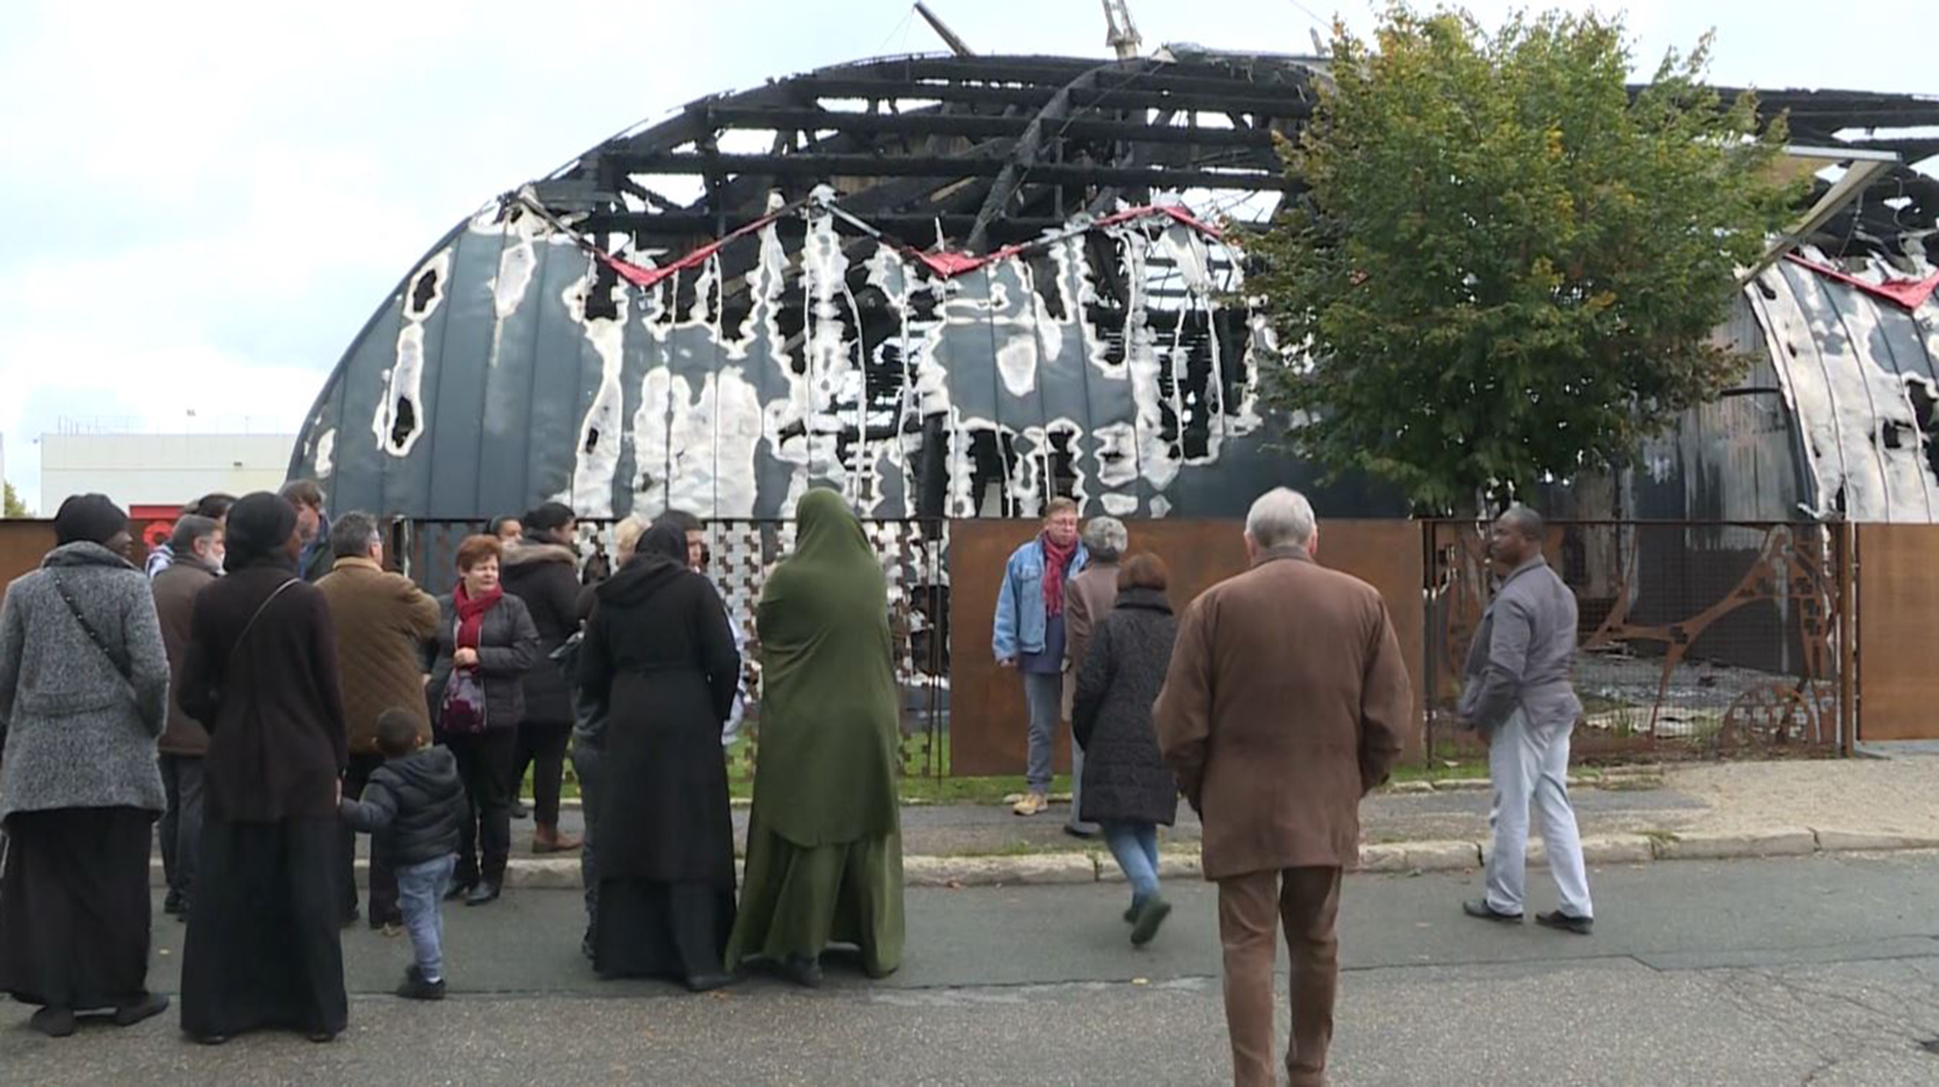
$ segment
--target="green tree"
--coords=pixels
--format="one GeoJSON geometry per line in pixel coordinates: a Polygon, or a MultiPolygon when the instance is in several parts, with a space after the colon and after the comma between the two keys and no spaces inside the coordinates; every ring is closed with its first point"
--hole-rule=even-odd
{"type": "Polygon", "coordinates": [[[1747,362],[1709,340],[1728,313],[1739,269],[1755,261],[1797,194],[1768,169],[1786,141],[1782,118],[1761,129],[1749,94],[1727,105],[1703,84],[1709,37],[1686,58],[1670,52],[1647,87],[1632,96],[1626,85],[1630,56],[1621,21],[1593,15],[1516,16],[1490,35],[1465,13],[1420,14],[1398,5],[1388,10],[1371,46],[1336,26],[1332,75],[1301,145],[1282,147],[1289,171],[1307,188],[1254,247],[1262,271],[1247,283],[1285,344],[1304,360],[1280,373],[1267,395],[1301,422],[1287,435],[1291,447],[1333,474],[1355,469],[1392,481],[1425,513],[1465,510],[1541,481],[1619,465],[1650,434],[1736,379],[1747,362]]]}
{"type": "Polygon", "coordinates": [[[25,518],[31,516],[30,512],[18,497],[11,483],[5,483],[3,501],[0,505],[0,516],[8,519],[25,518]]]}

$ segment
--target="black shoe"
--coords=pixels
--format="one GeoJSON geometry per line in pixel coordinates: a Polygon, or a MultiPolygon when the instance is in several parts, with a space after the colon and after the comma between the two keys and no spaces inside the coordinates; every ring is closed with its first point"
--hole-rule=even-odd
{"type": "Polygon", "coordinates": [[[404,982],[395,991],[395,995],[405,999],[425,1001],[436,1001],[444,999],[447,987],[443,979],[433,982],[426,981],[418,967],[414,964],[407,968],[404,982]]]}
{"type": "Polygon", "coordinates": [[[1128,906],[1123,915],[1123,920],[1129,924],[1135,924],[1137,920],[1139,911],[1140,904],[1135,901],[1132,905],[1128,906]]]}
{"type": "Polygon", "coordinates": [[[514,803],[510,813],[512,818],[516,820],[522,820],[530,818],[531,814],[531,809],[522,800],[514,803]]]}
{"type": "Polygon", "coordinates": [[[322,1030],[316,1030],[305,1035],[310,1042],[317,1044],[327,1044],[333,1042],[337,1037],[337,1032],[322,1030]]]}
{"type": "Polygon", "coordinates": [[[341,921],[342,928],[348,928],[355,924],[361,917],[361,913],[358,907],[354,905],[348,909],[341,921]]]}
{"type": "Polygon", "coordinates": [[[1100,832],[1098,829],[1080,824],[1067,823],[1063,828],[1063,832],[1067,835],[1082,840],[1093,840],[1097,838],[1100,832]]]}
{"type": "Polygon", "coordinates": [[[701,993],[720,989],[732,984],[735,979],[732,975],[724,972],[717,973],[706,973],[688,976],[685,983],[690,992],[701,993]]]}
{"type": "Polygon", "coordinates": [[[1523,920],[1523,914],[1519,913],[1508,914],[1497,911],[1484,900],[1464,901],[1462,907],[1464,913],[1469,917],[1509,924],[1520,924],[1523,920]]]}
{"type": "Polygon", "coordinates": [[[113,1020],[118,1027],[129,1027],[167,1011],[170,1005],[169,997],[150,993],[143,1000],[130,1004],[118,1006],[114,1011],[113,1020]]]}
{"type": "Polygon", "coordinates": [[[30,1027],[46,1036],[54,1038],[63,1038],[74,1034],[77,1028],[77,1021],[72,1011],[64,1007],[47,1006],[36,1011],[29,1020],[30,1027]]]}
{"type": "Polygon", "coordinates": [[[474,881],[462,881],[454,880],[443,895],[443,901],[455,901],[467,897],[478,884],[474,881]]]}
{"type": "Polygon", "coordinates": [[[1559,910],[1537,914],[1535,920],[1538,925],[1585,936],[1592,935],[1593,918],[1578,917],[1565,914],[1559,910]]]}
{"type": "Polygon", "coordinates": [[[500,897],[501,887],[499,883],[491,880],[483,880],[465,895],[464,904],[468,907],[480,906],[494,902],[500,897]]]}
{"type": "Polygon", "coordinates": [[[782,964],[782,973],[789,980],[805,988],[816,989],[822,985],[824,978],[823,972],[817,958],[797,955],[789,955],[782,964]]]}
{"type": "Polygon", "coordinates": [[[163,907],[163,912],[168,915],[179,916],[185,914],[187,908],[185,900],[178,895],[170,893],[165,899],[163,907]]]}
{"type": "Polygon", "coordinates": [[[1133,946],[1142,946],[1150,942],[1172,909],[1171,905],[1160,896],[1154,893],[1142,903],[1135,919],[1135,925],[1130,937],[1133,946]]]}
{"type": "Polygon", "coordinates": [[[229,1040],[229,1036],[222,1034],[189,1034],[190,1039],[197,1044],[211,1047],[225,1045],[229,1040]]]}

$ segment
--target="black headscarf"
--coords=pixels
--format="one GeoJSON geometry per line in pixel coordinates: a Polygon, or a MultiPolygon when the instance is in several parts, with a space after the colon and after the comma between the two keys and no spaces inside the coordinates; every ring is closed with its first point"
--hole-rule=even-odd
{"type": "Polygon", "coordinates": [[[686,532],[671,523],[661,522],[652,525],[641,537],[635,548],[636,560],[660,566],[669,560],[683,567],[687,564],[688,552],[686,532]]]}
{"type": "Polygon", "coordinates": [[[226,549],[225,569],[233,573],[247,566],[266,561],[294,568],[294,560],[288,556],[287,544],[297,525],[297,514],[293,505],[274,493],[257,492],[239,499],[229,512],[225,536],[226,549]]]}
{"type": "Polygon", "coordinates": [[[620,572],[600,585],[595,591],[600,600],[618,603],[637,602],[688,573],[686,531],[663,521],[649,528],[641,537],[632,556],[620,572]]]}
{"type": "Polygon", "coordinates": [[[104,495],[97,493],[70,496],[61,505],[53,522],[58,544],[64,545],[76,542],[90,542],[104,545],[127,528],[127,514],[104,495]]]}

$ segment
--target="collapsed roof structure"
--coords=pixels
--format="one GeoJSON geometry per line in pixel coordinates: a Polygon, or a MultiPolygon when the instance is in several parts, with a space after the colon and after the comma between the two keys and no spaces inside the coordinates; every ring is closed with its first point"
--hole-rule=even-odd
{"type": "MultiPolygon", "coordinates": [[[[1287,362],[1267,327],[1239,302],[1244,234],[1298,186],[1283,173],[1273,138],[1296,137],[1313,112],[1323,60],[1170,48],[1153,57],[907,56],[836,66],[689,103],[661,122],[622,133],[456,225],[404,278],[345,352],[304,428],[291,471],[321,479],[335,504],[412,517],[477,518],[560,496],[588,517],[680,507],[714,517],[785,517],[809,484],[839,486],[867,517],[1030,515],[1053,492],[1076,496],[1087,514],[1235,516],[1266,485],[1308,486],[1329,515],[1400,514],[1396,496],[1359,482],[1314,489],[1315,472],[1273,443],[1285,424],[1260,405],[1260,375],[1287,362]]],[[[1829,149],[1817,196],[1833,195],[1793,240],[1810,266],[1783,259],[1757,273],[1727,333],[1764,360],[1744,384],[1658,442],[1613,501],[1627,513],[1791,516],[1796,508],[1931,520],[1939,487],[1929,441],[1939,375],[1930,290],[1911,307],[1878,295],[1876,284],[1929,277],[1939,183],[1903,165],[1939,152],[1939,139],[1899,130],[1939,124],[1939,100],[1857,92],[1762,92],[1761,109],[1788,112],[1793,141],[1829,149]],[[1840,168],[1871,156],[1874,162],[1833,193],[1840,168]]]]}

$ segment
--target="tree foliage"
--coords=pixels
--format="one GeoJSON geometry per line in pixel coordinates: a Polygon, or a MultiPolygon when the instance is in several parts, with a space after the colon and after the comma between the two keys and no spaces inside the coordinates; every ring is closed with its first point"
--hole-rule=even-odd
{"type": "Polygon", "coordinates": [[[0,516],[9,519],[27,518],[31,515],[25,505],[18,497],[11,483],[4,483],[4,491],[3,502],[0,502],[0,516]]]}
{"type": "Polygon", "coordinates": [[[1730,309],[1738,269],[1755,261],[1797,194],[1768,169],[1787,136],[1781,118],[1761,131],[1751,96],[1726,104],[1703,84],[1709,38],[1685,58],[1672,51],[1640,94],[1625,87],[1630,57],[1620,21],[1593,15],[1516,16],[1491,35],[1464,13],[1421,15],[1402,5],[1386,12],[1372,47],[1336,26],[1331,84],[1301,145],[1283,148],[1289,171],[1307,187],[1253,249],[1261,269],[1248,283],[1280,337],[1303,361],[1283,372],[1269,395],[1300,422],[1287,437],[1295,450],[1333,473],[1358,469],[1394,482],[1426,513],[1466,508],[1479,496],[1524,490],[1539,480],[1620,465],[1642,439],[1735,380],[1746,362],[1709,339],[1730,309]]]}

